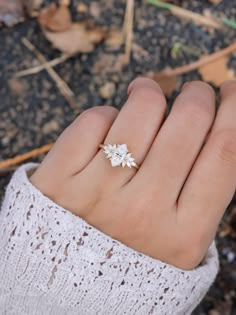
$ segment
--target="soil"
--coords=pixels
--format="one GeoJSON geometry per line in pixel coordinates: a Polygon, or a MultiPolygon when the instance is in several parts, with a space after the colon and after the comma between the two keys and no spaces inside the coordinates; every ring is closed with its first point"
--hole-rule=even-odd
{"type": "MultiPolygon", "coordinates": [[[[227,46],[234,41],[236,31],[230,28],[218,30],[210,30],[173,16],[168,11],[159,9],[142,1],[137,0],[135,6],[134,41],[132,56],[129,65],[120,70],[112,65],[123,51],[123,46],[117,50],[111,50],[102,43],[91,54],[79,54],[55,67],[56,71],[70,87],[74,93],[77,101],[76,109],[71,108],[58,89],[46,71],[18,79],[13,79],[15,73],[20,70],[30,68],[38,64],[37,58],[21,43],[24,36],[37,47],[48,61],[60,56],[60,52],[54,49],[44,36],[36,20],[27,18],[24,22],[11,27],[1,26],[0,32],[0,159],[6,159],[25,152],[56,140],[61,131],[74,120],[78,113],[92,106],[110,105],[120,108],[126,99],[126,92],[128,83],[137,76],[152,70],[158,71],[167,67],[175,67],[194,61],[201,55],[211,53],[227,46]],[[186,51],[174,58],[172,49],[177,42],[191,49],[186,51]],[[107,94],[107,86],[112,86],[112,93],[109,89],[107,94]]],[[[219,252],[221,268],[216,280],[209,292],[198,308],[194,311],[193,315],[236,315],[236,198],[229,206],[218,232],[216,241],[219,252]]],[[[103,26],[121,28],[125,9],[125,1],[106,0],[94,1],[83,1],[73,0],[71,6],[74,20],[81,20],[87,18],[95,19],[96,23],[103,26]],[[79,13],[75,10],[79,3],[84,3],[88,10],[84,13],[79,13]]],[[[194,0],[190,1],[175,1],[179,5],[199,13],[210,11],[221,16],[222,14],[233,19],[236,15],[235,1],[225,0],[214,6],[210,1],[194,0]]],[[[0,174],[0,198],[3,198],[5,188],[11,176],[11,172],[0,174]]],[[[195,71],[180,77],[180,83],[191,80],[201,79],[198,73],[195,71]]],[[[236,53],[231,55],[228,68],[236,69],[236,53]]],[[[173,100],[178,91],[175,91],[168,101],[171,109],[173,100]]],[[[32,160],[38,162],[44,157],[40,157],[32,160]]]]}

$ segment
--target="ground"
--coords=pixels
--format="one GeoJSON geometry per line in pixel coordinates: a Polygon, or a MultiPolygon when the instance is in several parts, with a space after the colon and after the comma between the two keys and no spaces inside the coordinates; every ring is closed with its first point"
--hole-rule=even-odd
{"type": "MultiPolygon", "coordinates": [[[[205,54],[211,53],[232,43],[236,34],[235,30],[228,28],[216,31],[210,31],[205,28],[171,15],[168,11],[158,9],[142,1],[136,1],[135,6],[134,40],[133,51],[129,65],[118,70],[111,65],[123,50],[123,45],[120,50],[112,51],[101,43],[91,54],[79,54],[55,67],[56,71],[67,83],[75,94],[77,103],[76,108],[72,108],[60,93],[54,82],[45,71],[16,80],[12,80],[15,73],[20,70],[30,68],[38,63],[34,55],[21,43],[24,36],[37,47],[48,60],[53,59],[60,56],[60,52],[54,49],[45,38],[36,20],[28,19],[23,23],[10,28],[4,27],[0,28],[0,68],[1,72],[0,81],[0,160],[18,155],[56,140],[61,131],[77,116],[79,112],[93,106],[110,105],[120,108],[126,98],[126,91],[128,83],[134,78],[151,70],[158,71],[167,67],[176,67],[190,62],[205,54]],[[182,43],[191,50],[173,59],[173,48],[176,43],[182,43]],[[108,83],[112,83],[113,89],[108,98],[104,98],[100,88],[108,83]]],[[[196,315],[231,315],[236,314],[236,294],[234,290],[236,286],[236,198],[230,204],[219,230],[216,241],[220,257],[221,269],[215,282],[204,300],[194,313],[196,315]]],[[[93,1],[83,1],[88,8],[87,13],[77,13],[76,8],[81,1],[73,0],[71,8],[75,20],[91,17],[101,26],[121,28],[123,21],[125,6],[125,1],[101,0],[94,5],[93,1]]],[[[233,0],[223,0],[217,6],[207,1],[196,0],[192,1],[176,1],[181,6],[197,12],[202,12],[207,9],[234,19],[236,15],[236,8],[233,0]]],[[[1,172],[0,177],[0,197],[1,199],[12,172],[1,172]]],[[[194,79],[201,79],[200,75],[195,71],[180,77],[180,83],[194,79]]],[[[234,69],[236,65],[236,54],[232,54],[229,63],[229,68],[234,69]]],[[[170,108],[175,95],[179,91],[175,91],[169,99],[170,108]]],[[[40,161],[42,156],[32,160],[40,161]]]]}

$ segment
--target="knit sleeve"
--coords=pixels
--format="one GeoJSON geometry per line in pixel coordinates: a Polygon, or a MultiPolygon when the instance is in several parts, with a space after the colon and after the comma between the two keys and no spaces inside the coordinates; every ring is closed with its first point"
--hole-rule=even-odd
{"type": "Polygon", "coordinates": [[[64,209],[47,198],[28,181],[27,172],[38,165],[28,164],[19,168],[15,173],[8,186],[0,215],[0,314],[14,315],[18,314],[25,315],[96,315],[122,315],[126,314],[145,315],[151,314],[164,315],[172,314],[179,315],[190,314],[206,293],[215,278],[218,268],[218,257],[214,242],[210,247],[206,256],[202,262],[197,268],[190,271],[185,271],[154,259],[130,248],[118,241],[106,235],[89,224],[79,217],[64,209]]]}

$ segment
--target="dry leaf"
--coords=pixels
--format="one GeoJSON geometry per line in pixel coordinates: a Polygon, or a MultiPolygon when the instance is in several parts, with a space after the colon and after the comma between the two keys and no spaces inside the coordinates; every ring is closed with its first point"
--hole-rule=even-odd
{"type": "Polygon", "coordinates": [[[179,88],[179,84],[177,76],[173,75],[169,76],[169,75],[156,73],[147,75],[151,78],[157,82],[160,86],[166,96],[169,97],[171,96],[173,92],[179,88]]]}
{"type": "Polygon", "coordinates": [[[125,64],[125,58],[124,54],[117,55],[113,54],[104,54],[104,52],[101,56],[96,59],[96,61],[93,66],[92,71],[92,72],[97,74],[102,72],[103,74],[114,73],[119,73],[122,69],[125,64]]]}
{"type": "Polygon", "coordinates": [[[70,53],[74,54],[79,52],[84,53],[88,53],[94,50],[96,44],[102,41],[106,37],[106,32],[102,29],[97,27],[89,28],[87,27],[87,23],[72,23],[71,28],[63,32],[51,32],[44,29],[44,33],[46,37],[52,44],[56,48],[63,52],[70,53]]]}
{"type": "Polygon", "coordinates": [[[88,11],[88,7],[83,3],[82,2],[78,4],[77,7],[77,12],[80,13],[86,13],[88,11]]]}
{"type": "Polygon", "coordinates": [[[38,18],[39,24],[45,29],[55,32],[60,32],[68,30],[71,27],[72,23],[71,14],[67,6],[61,5],[58,8],[54,2],[47,7],[41,10],[40,14],[38,18]]]}
{"type": "MultiPolygon", "coordinates": [[[[202,77],[204,81],[211,82],[216,86],[218,87],[226,80],[234,79],[235,78],[234,73],[227,68],[228,58],[229,57],[224,56],[222,57],[217,59],[205,65],[201,66],[198,70],[202,77]]],[[[204,58],[203,56],[202,59],[204,58]]]]}
{"type": "Polygon", "coordinates": [[[218,4],[223,1],[221,0],[208,0],[212,3],[214,4],[218,4]]]}
{"type": "Polygon", "coordinates": [[[23,0],[22,3],[23,1],[24,8],[27,13],[27,15],[32,16],[30,17],[34,17],[38,16],[38,12],[40,8],[43,3],[43,0],[23,0]]]}
{"type": "Polygon", "coordinates": [[[0,0],[0,24],[1,22],[3,23],[7,26],[10,27],[24,20],[23,7],[21,1],[17,0],[7,0],[9,1],[4,0],[0,0]]]}
{"type": "Polygon", "coordinates": [[[70,6],[71,2],[71,0],[60,0],[59,4],[61,5],[59,6],[68,6],[66,7],[70,6]]]}
{"type": "Polygon", "coordinates": [[[122,31],[112,30],[109,34],[106,40],[106,44],[109,48],[114,49],[118,49],[123,44],[124,40],[124,36],[122,31]]]}
{"type": "Polygon", "coordinates": [[[13,78],[9,80],[8,83],[9,86],[11,91],[14,95],[24,95],[28,88],[28,86],[26,82],[26,81],[21,80],[16,78],[13,78]]]}

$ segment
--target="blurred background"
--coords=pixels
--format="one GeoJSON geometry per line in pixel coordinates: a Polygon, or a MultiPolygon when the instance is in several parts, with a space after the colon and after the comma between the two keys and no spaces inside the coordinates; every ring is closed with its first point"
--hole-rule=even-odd
{"type": "MultiPolygon", "coordinates": [[[[47,1],[43,0],[0,0],[0,197],[2,201],[5,188],[14,170],[25,161],[41,161],[44,155],[65,127],[69,124],[84,110],[93,106],[108,105],[120,108],[126,99],[128,83],[137,76],[141,75],[153,78],[162,86],[168,100],[169,109],[182,84],[190,80],[201,79],[211,83],[217,92],[220,85],[224,80],[235,78],[236,60],[236,0],[194,0],[190,1],[126,0],[102,0],[98,1],[78,0],[47,1]]],[[[217,245],[220,254],[221,270],[214,284],[200,306],[195,310],[194,315],[236,315],[236,197],[231,203],[220,226],[217,237],[217,245]]]]}

